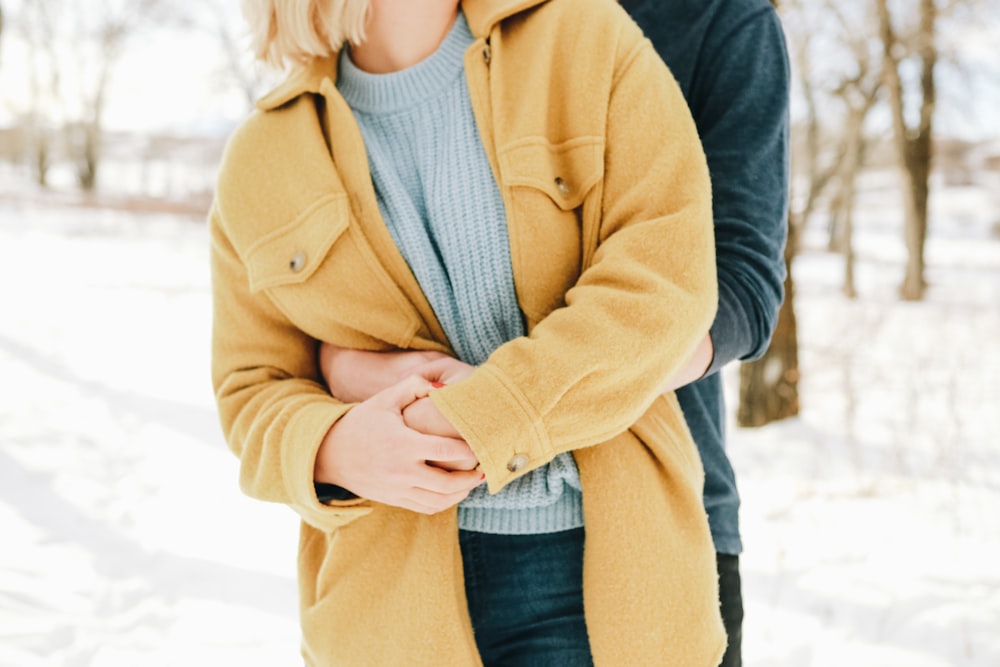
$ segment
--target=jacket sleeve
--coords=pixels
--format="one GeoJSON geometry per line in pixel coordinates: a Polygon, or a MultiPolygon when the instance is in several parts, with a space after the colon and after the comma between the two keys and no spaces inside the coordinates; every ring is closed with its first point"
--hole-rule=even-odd
{"type": "Polygon", "coordinates": [[[227,236],[221,213],[216,206],[210,216],[212,285],[213,295],[212,378],[225,440],[240,459],[240,487],[246,494],[259,499],[289,504],[306,522],[326,532],[370,510],[358,499],[324,505],[317,498],[312,478],[316,453],[328,429],[351,407],[333,400],[321,382],[316,359],[318,342],[294,327],[265,294],[251,292],[245,266],[227,236]]]}
{"type": "MultiPolygon", "coordinates": [[[[783,251],[787,234],[789,158],[788,141],[789,69],[784,38],[779,20],[772,7],[765,7],[731,33],[711,33],[703,51],[707,60],[699,64],[689,97],[692,110],[707,158],[712,181],[719,293],[718,312],[710,330],[715,353],[707,375],[717,371],[732,360],[752,360],[764,354],[776,325],[786,271],[783,251]]],[[[670,65],[669,45],[664,45],[660,52],[670,65]]]]}
{"type": "Polygon", "coordinates": [[[686,361],[712,321],[717,303],[709,176],[693,121],[679,88],[647,41],[638,39],[619,57],[606,116],[604,175],[594,252],[575,285],[565,294],[565,305],[549,314],[527,335],[503,345],[465,381],[433,392],[430,397],[476,452],[493,493],[521,474],[544,464],[561,452],[597,444],[625,432],[650,406],[663,382],[686,361]]]}

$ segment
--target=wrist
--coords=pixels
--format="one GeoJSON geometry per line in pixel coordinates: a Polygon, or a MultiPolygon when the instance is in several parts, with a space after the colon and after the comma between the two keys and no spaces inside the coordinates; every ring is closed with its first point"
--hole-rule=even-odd
{"type": "Polygon", "coordinates": [[[340,423],[340,419],[332,425],[323,438],[317,451],[314,463],[313,476],[314,483],[340,486],[342,481],[337,478],[335,465],[331,465],[331,459],[335,459],[335,451],[337,447],[337,439],[335,431],[340,423]]]}
{"type": "Polygon", "coordinates": [[[697,371],[697,375],[691,380],[692,382],[703,378],[711,367],[714,360],[714,344],[710,334],[708,332],[696,348],[694,367],[697,371]]]}

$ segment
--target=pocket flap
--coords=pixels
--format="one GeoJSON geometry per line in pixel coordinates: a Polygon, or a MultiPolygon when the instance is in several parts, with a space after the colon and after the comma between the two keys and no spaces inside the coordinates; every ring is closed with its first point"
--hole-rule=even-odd
{"type": "Polygon", "coordinates": [[[300,283],[308,279],[321,263],[333,244],[349,226],[349,208],[346,194],[341,193],[323,197],[292,222],[273,231],[261,238],[248,249],[246,260],[251,291],[255,292],[276,286],[300,283]]]}
{"type": "Polygon", "coordinates": [[[590,136],[575,138],[559,144],[552,144],[543,138],[535,137],[517,141],[504,147],[498,154],[500,172],[505,185],[533,187],[544,192],[563,210],[571,210],[581,205],[586,195],[603,174],[603,138],[590,136]]]}

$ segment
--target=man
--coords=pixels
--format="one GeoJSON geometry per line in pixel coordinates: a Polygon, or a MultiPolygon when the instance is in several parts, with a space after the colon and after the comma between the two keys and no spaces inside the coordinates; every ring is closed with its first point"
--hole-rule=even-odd
{"type": "Polygon", "coordinates": [[[755,359],[764,353],[777,320],[785,273],[783,250],[787,232],[789,70],[783,33],[777,14],[768,0],[621,0],[622,5],[647,35],[680,84],[696,122],[708,160],[712,180],[719,287],[719,310],[704,346],[707,369],[702,378],[676,391],[705,466],[704,500],[716,548],[722,613],[729,640],[722,667],[741,666],[742,598],[738,556],[742,550],[738,521],[739,500],[734,473],[725,451],[725,411],[720,369],[730,361],[755,359]]]}

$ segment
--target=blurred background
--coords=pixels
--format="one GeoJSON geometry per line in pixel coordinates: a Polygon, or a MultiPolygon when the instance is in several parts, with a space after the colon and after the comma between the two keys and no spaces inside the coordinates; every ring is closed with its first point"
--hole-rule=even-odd
{"type": "MultiPolygon", "coordinates": [[[[237,487],[237,463],[219,435],[209,381],[210,301],[205,218],[225,138],[278,76],[251,63],[236,0],[0,0],[0,667],[237,665],[299,665],[294,575],[297,519],[289,510],[243,498],[237,487]]],[[[926,667],[1000,665],[1000,258],[1000,4],[992,0],[781,0],[794,81],[793,179],[787,299],[773,344],[764,359],[725,370],[730,410],[730,448],[743,495],[744,653],[746,665],[926,667]]]]}

